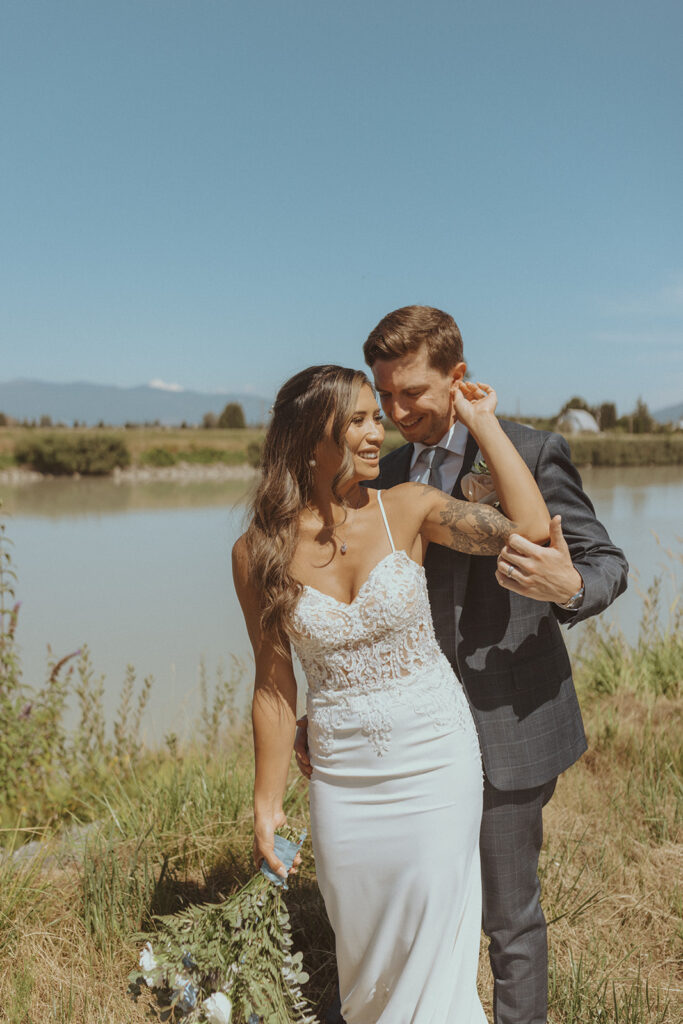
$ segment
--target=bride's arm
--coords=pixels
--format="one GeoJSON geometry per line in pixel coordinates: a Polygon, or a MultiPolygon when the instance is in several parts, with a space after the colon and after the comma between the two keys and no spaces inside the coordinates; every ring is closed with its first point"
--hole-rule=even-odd
{"type": "Polygon", "coordinates": [[[488,468],[503,511],[508,518],[515,521],[518,532],[531,541],[540,542],[548,540],[550,518],[544,499],[530,470],[502,428],[495,415],[497,397],[494,390],[487,385],[462,382],[455,396],[455,408],[458,419],[463,422],[477,442],[488,468]]]}
{"type": "Polygon", "coordinates": [[[252,713],[255,760],[254,812],[254,858],[258,865],[263,858],[275,872],[286,878],[286,869],[274,852],[274,833],[287,821],[282,806],[291,756],[296,724],[296,702],[297,688],[290,655],[278,651],[272,640],[263,635],[260,623],[260,606],[258,596],[249,578],[246,545],[242,536],[233,547],[233,577],[254,652],[255,664],[255,678],[252,713]]]}
{"type": "Polygon", "coordinates": [[[544,500],[530,471],[495,417],[496,394],[489,386],[463,382],[454,398],[457,415],[475,438],[485,460],[501,505],[509,519],[489,506],[453,499],[432,488],[424,488],[425,512],[421,532],[424,539],[474,554],[497,554],[513,530],[535,543],[548,539],[550,517],[544,500]]]}
{"type": "Polygon", "coordinates": [[[432,542],[470,554],[481,555],[498,555],[512,532],[521,533],[517,525],[491,506],[453,498],[434,488],[416,484],[407,484],[402,487],[421,488],[420,500],[424,516],[420,530],[424,544],[432,542]]]}

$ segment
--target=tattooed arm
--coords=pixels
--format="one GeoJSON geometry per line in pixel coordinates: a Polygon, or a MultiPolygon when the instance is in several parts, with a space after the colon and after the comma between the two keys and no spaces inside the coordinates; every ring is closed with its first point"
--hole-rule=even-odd
{"type": "Polygon", "coordinates": [[[434,542],[470,554],[497,555],[512,532],[520,532],[517,525],[491,506],[455,499],[434,488],[421,485],[408,485],[420,489],[420,499],[423,503],[426,513],[420,532],[424,542],[434,542]]]}

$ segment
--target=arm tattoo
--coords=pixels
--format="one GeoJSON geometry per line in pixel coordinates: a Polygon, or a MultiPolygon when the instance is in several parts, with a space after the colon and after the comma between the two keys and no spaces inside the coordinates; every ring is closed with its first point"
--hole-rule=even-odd
{"type": "Polygon", "coordinates": [[[439,511],[441,525],[449,531],[449,536],[439,542],[456,550],[470,554],[489,555],[498,555],[516,525],[491,506],[450,498],[439,511]]]}

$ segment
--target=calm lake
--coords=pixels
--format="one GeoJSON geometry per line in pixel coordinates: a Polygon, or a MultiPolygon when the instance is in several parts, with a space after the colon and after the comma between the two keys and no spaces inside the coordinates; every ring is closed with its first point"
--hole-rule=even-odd
{"type": "MultiPolygon", "coordinates": [[[[211,681],[219,667],[241,672],[244,691],[251,686],[249,645],[231,580],[230,545],[243,529],[245,483],[117,484],[107,480],[50,481],[16,487],[0,487],[17,584],[17,598],[21,601],[18,634],[26,683],[39,683],[45,680],[48,644],[57,658],[88,644],[96,673],[105,676],[106,712],[113,717],[127,664],[133,664],[139,680],[150,673],[155,678],[144,733],[155,742],[171,731],[185,736],[197,716],[199,665],[203,661],[211,681]]],[[[584,484],[615,543],[624,548],[633,570],[628,590],[605,615],[632,636],[636,632],[640,614],[640,594],[656,575],[664,575],[663,594],[668,606],[675,598],[682,545],[683,467],[585,469],[584,484]]],[[[567,635],[572,648],[580,638],[581,626],[567,635]]]]}

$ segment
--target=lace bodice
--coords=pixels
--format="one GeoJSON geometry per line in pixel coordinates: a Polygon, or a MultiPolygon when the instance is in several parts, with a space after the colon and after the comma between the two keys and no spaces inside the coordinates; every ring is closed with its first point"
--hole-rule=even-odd
{"type": "Polygon", "coordinates": [[[305,585],[292,618],[296,633],[291,640],[307,677],[309,729],[323,754],[332,751],[335,727],[342,723],[348,711],[360,715],[362,729],[379,755],[387,750],[390,741],[392,703],[408,701],[416,714],[426,714],[438,725],[470,725],[471,719],[465,695],[435,639],[424,571],[404,550],[394,550],[376,564],[350,605],[305,585]]]}

